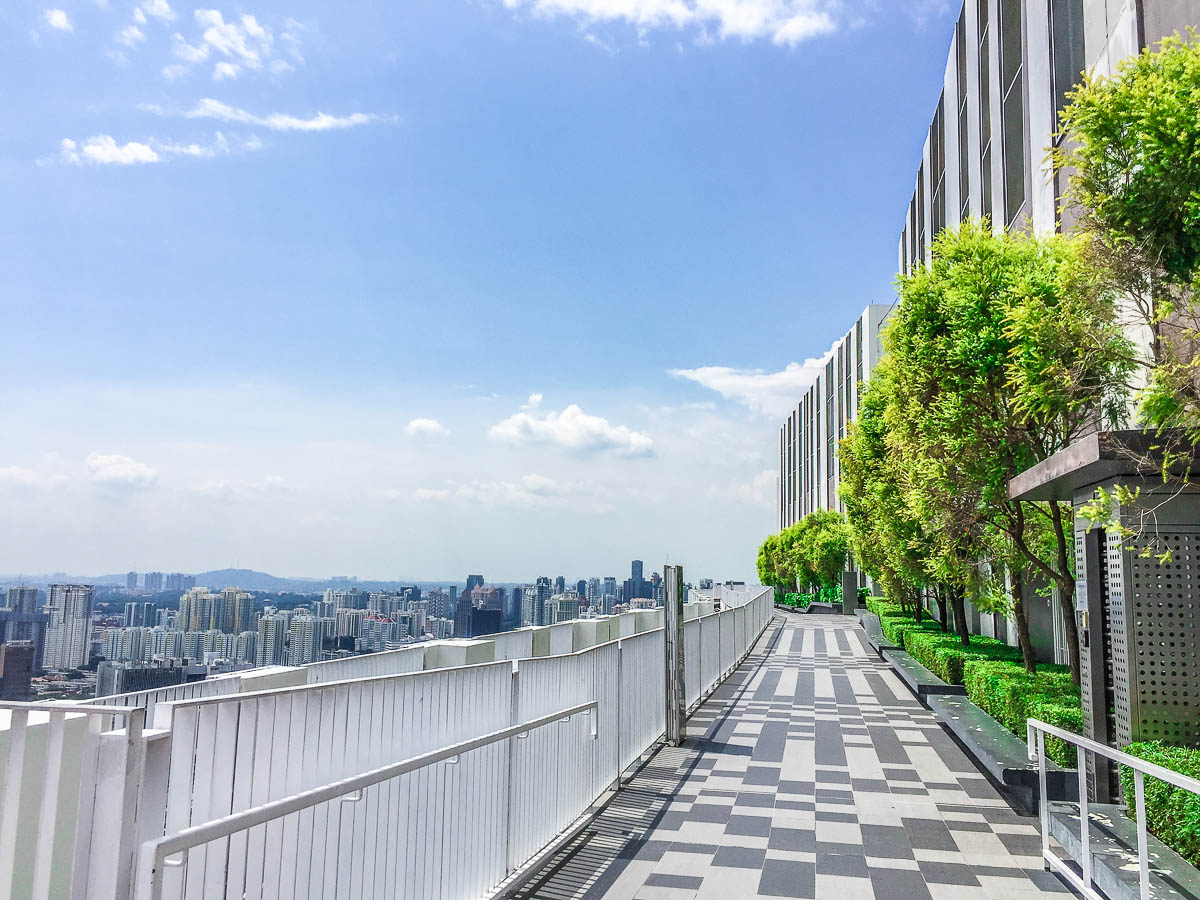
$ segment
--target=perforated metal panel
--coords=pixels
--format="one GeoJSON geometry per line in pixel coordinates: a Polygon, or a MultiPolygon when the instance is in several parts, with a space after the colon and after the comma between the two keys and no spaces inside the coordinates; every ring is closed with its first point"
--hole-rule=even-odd
{"type": "Polygon", "coordinates": [[[1131,680],[1127,711],[1117,705],[1118,731],[1124,737],[1123,712],[1129,721],[1128,732],[1131,740],[1161,740],[1175,744],[1193,744],[1200,741],[1200,655],[1200,619],[1196,611],[1197,567],[1200,562],[1200,527],[1177,526],[1169,531],[1160,529],[1156,536],[1159,545],[1170,551],[1170,560],[1162,564],[1158,559],[1126,554],[1131,568],[1131,603],[1127,604],[1126,628],[1131,680]]]}

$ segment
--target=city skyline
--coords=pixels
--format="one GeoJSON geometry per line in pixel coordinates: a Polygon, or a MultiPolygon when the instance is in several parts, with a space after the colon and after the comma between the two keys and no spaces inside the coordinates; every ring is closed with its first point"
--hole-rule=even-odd
{"type": "Polygon", "coordinates": [[[240,8],[75,0],[0,9],[0,70],[24,89],[4,99],[13,128],[0,159],[5,297],[8,349],[0,497],[9,513],[0,537],[21,570],[105,572],[110,562],[188,572],[235,559],[287,574],[444,575],[476,565],[514,575],[549,557],[582,572],[593,559],[620,561],[629,543],[650,559],[692,560],[736,578],[752,574],[755,539],[775,521],[774,417],[801,392],[847,312],[890,296],[895,237],[953,23],[942,3],[879,9],[866,4],[736,2],[665,17],[660,4],[633,4],[624,15],[604,5],[416,0],[400,8],[265,1],[240,8]],[[780,322],[802,322],[783,341],[780,322]]]}

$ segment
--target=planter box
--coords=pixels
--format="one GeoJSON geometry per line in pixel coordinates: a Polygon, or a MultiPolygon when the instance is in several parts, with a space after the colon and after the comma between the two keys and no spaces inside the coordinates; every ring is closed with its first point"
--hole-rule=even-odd
{"type": "Polygon", "coordinates": [[[883,658],[890,663],[895,672],[925,706],[929,706],[928,697],[935,695],[951,695],[966,696],[965,686],[948,684],[905,651],[894,648],[887,648],[882,651],[883,658]]]}
{"type": "MultiPolygon", "coordinates": [[[[1032,813],[1038,809],[1038,769],[1028,759],[1027,745],[965,696],[940,695],[928,697],[928,706],[957,739],[971,757],[997,784],[1026,810],[1032,813]]],[[[1077,771],[1064,769],[1047,761],[1047,794],[1052,801],[1077,799],[1077,771]]]]}
{"type": "MultiPolygon", "coordinates": [[[[1090,831],[1089,836],[1094,882],[1112,900],[1136,900],[1140,897],[1136,823],[1126,813],[1123,806],[1089,804],[1090,831]]],[[[1153,900],[1193,900],[1200,895],[1200,872],[1153,835],[1148,833],[1148,849],[1150,864],[1150,894],[1153,900]]],[[[1081,857],[1079,809],[1076,803],[1050,803],[1050,833],[1064,849],[1065,853],[1077,862],[1081,857]]]]}
{"type": "Polygon", "coordinates": [[[882,659],[884,650],[895,650],[899,649],[886,638],[882,631],[880,620],[875,614],[861,608],[856,611],[859,618],[860,624],[866,634],[867,642],[882,659]]]}

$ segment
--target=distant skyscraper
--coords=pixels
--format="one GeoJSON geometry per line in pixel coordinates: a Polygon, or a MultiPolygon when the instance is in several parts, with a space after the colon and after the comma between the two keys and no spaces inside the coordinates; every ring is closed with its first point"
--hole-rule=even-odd
{"type": "Polygon", "coordinates": [[[475,587],[481,587],[484,583],[484,579],[482,575],[468,575],[466,583],[465,592],[469,594],[475,587]]]}
{"type": "Polygon", "coordinates": [[[64,669],[81,667],[87,663],[91,648],[93,589],[91,585],[75,585],[53,584],[49,586],[46,609],[49,614],[43,665],[49,669],[64,669]]]}
{"type": "Polygon", "coordinates": [[[603,591],[604,595],[615,597],[617,592],[617,582],[616,578],[612,576],[608,576],[603,579],[603,591]]]}
{"type": "Polygon", "coordinates": [[[285,660],[285,648],[288,631],[288,625],[286,617],[277,615],[264,615],[259,622],[255,653],[255,664],[259,666],[276,665],[283,664],[285,660]]]}
{"type": "Polygon", "coordinates": [[[31,614],[38,611],[38,598],[39,592],[37,588],[23,587],[8,587],[7,592],[7,607],[18,613],[31,614]]]}
{"type": "Polygon", "coordinates": [[[639,560],[633,560],[631,566],[631,579],[635,582],[640,582],[643,578],[643,561],[639,560]]]}
{"type": "Polygon", "coordinates": [[[159,592],[163,590],[163,573],[159,572],[151,572],[144,575],[144,586],[147,591],[154,592],[159,592]]]}
{"type": "Polygon", "coordinates": [[[534,625],[547,625],[547,604],[552,593],[550,577],[543,576],[536,579],[534,607],[534,625]]]}
{"type": "Polygon", "coordinates": [[[576,585],[576,591],[580,598],[586,598],[588,594],[588,584],[586,580],[580,579],[576,585]]]}
{"type": "Polygon", "coordinates": [[[136,590],[138,586],[138,573],[134,571],[127,572],[127,589],[132,590],[136,590]]]}
{"type": "Polygon", "coordinates": [[[561,575],[555,578],[554,587],[555,593],[560,594],[565,590],[566,583],[565,576],[561,575]]]}
{"type": "Polygon", "coordinates": [[[124,627],[130,628],[144,624],[140,620],[140,604],[133,602],[125,603],[124,612],[124,627]]]}
{"type": "Polygon", "coordinates": [[[296,616],[291,623],[289,631],[288,665],[302,665],[319,661],[321,657],[322,636],[321,619],[313,616],[296,616]]]}

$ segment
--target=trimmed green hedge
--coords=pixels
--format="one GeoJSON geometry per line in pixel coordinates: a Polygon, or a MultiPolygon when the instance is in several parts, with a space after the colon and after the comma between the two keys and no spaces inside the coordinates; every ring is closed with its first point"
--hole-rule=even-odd
{"type": "MultiPolygon", "coordinates": [[[[978,658],[965,664],[963,682],[967,689],[969,699],[1019,737],[1026,738],[1026,720],[1032,717],[1077,733],[1082,730],[1082,715],[1078,690],[1072,684],[1069,670],[1064,666],[1039,665],[1036,675],[1028,674],[1019,661],[978,658]]],[[[1074,746],[1053,737],[1047,737],[1045,746],[1048,756],[1061,766],[1073,768],[1076,763],[1074,746]]]]}
{"type": "MultiPolygon", "coordinates": [[[[1193,865],[1200,866],[1200,796],[1196,795],[1153,778],[1147,777],[1145,783],[1146,818],[1149,830],[1193,865]]],[[[1160,742],[1138,742],[1123,748],[1130,754],[1188,776],[1200,779],[1200,750],[1165,745],[1160,742]]],[[[1123,792],[1131,816],[1136,814],[1133,771],[1123,765],[1120,770],[1123,792]]]]}
{"type": "MultiPolygon", "coordinates": [[[[1069,670],[1063,666],[1040,664],[1033,676],[1025,671],[1019,649],[989,637],[971,636],[969,646],[964,647],[956,635],[942,631],[938,623],[928,617],[919,624],[898,604],[876,597],[867,601],[868,609],[878,615],[884,635],[895,645],[903,648],[946,682],[965,685],[969,699],[1020,738],[1026,738],[1026,722],[1029,716],[1077,733],[1082,732],[1082,717],[1079,693],[1072,683],[1069,670]]],[[[1076,763],[1074,746],[1056,738],[1046,737],[1046,755],[1059,764],[1072,769],[1076,763]]]]}
{"type": "Polygon", "coordinates": [[[970,647],[964,647],[957,635],[935,631],[912,631],[905,634],[905,649],[946,682],[952,684],[963,684],[965,664],[976,659],[1021,660],[1020,651],[998,640],[975,635],[970,637],[970,647]]]}

